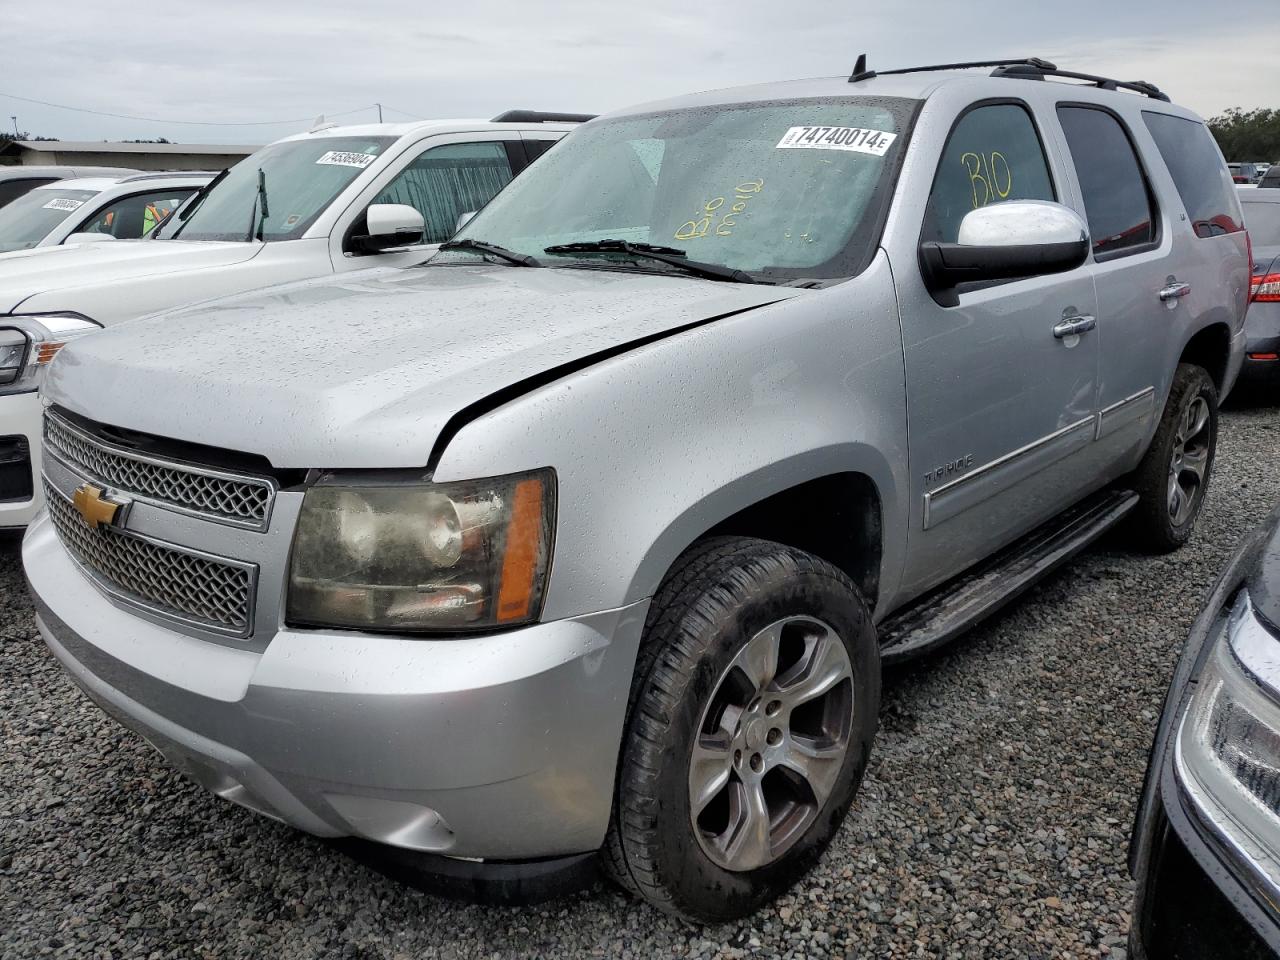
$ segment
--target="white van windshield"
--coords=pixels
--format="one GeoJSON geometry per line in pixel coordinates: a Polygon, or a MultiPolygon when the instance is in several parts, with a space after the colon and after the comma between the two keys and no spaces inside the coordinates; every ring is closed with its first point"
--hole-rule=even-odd
{"type": "Polygon", "coordinates": [[[268,145],[234,166],[210,191],[164,225],[155,237],[193,241],[297,240],[343,190],[372,163],[396,139],[391,137],[319,137],[314,139],[287,141],[268,145]]]}
{"type": "MultiPolygon", "coordinates": [[[[536,258],[547,265],[625,266],[626,254],[612,258],[546,250],[555,246],[609,240],[656,245],[684,252],[689,259],[744,271],[759,279],[832,278],[856,273],[877,233],[898,158],[902,155],[915,102],[903,99],[853,98],[713,106],[588,123],[568,136],[486,206],[458,236],[498,245],[536,258]]],[[[460,251],[437,258],[436,263],[468,255],[460,251]]],[[[651,259],[632,266],[663,269],[651,259]]]]}
{"type": "Polygon", "coordinates": [[[4,253],[34,248],[66,219],[83,207],[86,202],[97,195],[97,191],[49,188],[30,191],[0,209],[0,253],[4,253]]]}

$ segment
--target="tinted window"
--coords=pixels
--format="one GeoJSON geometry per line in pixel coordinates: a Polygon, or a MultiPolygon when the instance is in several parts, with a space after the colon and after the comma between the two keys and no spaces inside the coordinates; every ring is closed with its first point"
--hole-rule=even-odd
{"type": "Polygon", "coordinates": [[[552,147],[559,141],[553,140],[525,140],[524,143],[530,162],[536,159],[552,147]]]}
{"type": "Polygon", "coordinates": [[[77,228],[76,232],[108,234],[118,239],[137,239],[143,237],[194,192],[194,187],[136,195],[119,199],[102,208],[77,228]]]}
{"type": "Polygon", "coordinates": [[[20,179],[18,178],[0,181],[0,207],[4,206],[11,201],[35,188],[46,184],[55,182],[57,178],[28,178],[20,179]]]}
{"type": "Polygon", "coordinates": [[[1102,110],[1084,107],[1060,107],[1058,112],[1081,188],[1095,255],[1111,254],[1151,243],[1156,238],[1155,214],[1150,190],[1127,132],[1116,117],[1102,110]]]}
{"type": "Polygon", "coordinates": [[[1030,116],[1024,108],[1013,104],[994,104],[970,110],[956,124],[944,148],[930,197],[922,239],[950,243],[956,241],[961,219],[970,211],[991,203],[1017,199],[1055,200],[1056,196],[1043,148],[1030,116]]]}
{"type": "Polygon", "coordinates": [[[1165,114],[1144,111],[1144,121],[1170,173],[1197,236],[1208,237],[1242,230],[1242,219],[1234,188],[1219,151],[1210,133],[1202,123],[1165,114]]]}
{"type": "Polygon", "coordinates": [[[424,243],[438,243],[448,239],[455,231],[460,214],[478,211],[514,177],[505,147],[499,142],[474,142],[443,145],[426,151],[406,167],[375,199],[374,203],[398,203],[413,206],[422,213],[425,221],[424,243]]]}

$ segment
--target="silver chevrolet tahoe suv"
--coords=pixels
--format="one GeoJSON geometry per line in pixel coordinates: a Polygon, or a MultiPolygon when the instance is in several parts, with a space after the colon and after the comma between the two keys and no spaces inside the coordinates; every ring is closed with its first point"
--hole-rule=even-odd
{"type": "Polygon", "coordinates": [[[861,784],[876,733],[882,666],[947,642],[1123,519],[1134,542],[1168,551],[1189,539],[1211,478],[1220,400],[1239,373],[1250,275],[1246,233],[1225,164],[1202,122],[1149,85],[1074,74],[1034,60],[807,80],[703,93],[617,112],[573,131],[424,264],[301,282],[128,324],[73,342],[50,367],[43,396],[47,512],[27,533],[23,555],[45,642],[87,694],[210,792],[316,835],[349,838],[465,886],[500,876],[505,889],[558,882],[598,863],[623,886],[668,912],[702,921],[742,916],[792,884],[833,839],[861,784]]]}

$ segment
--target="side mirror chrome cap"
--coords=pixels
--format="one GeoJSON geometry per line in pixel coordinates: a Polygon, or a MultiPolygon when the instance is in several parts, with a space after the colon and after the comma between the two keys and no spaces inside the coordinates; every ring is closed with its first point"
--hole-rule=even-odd
{"type": "Polygon", "coordinates": [[[1019,279],[1074,270],[1086,262],[1090,251],[1088,226],[1076,212],[1060,204],[1044,201],[1018,200],[988,205],[969,212],[961,222],[956,243],[923,242],[919,252],[922,273],[927,287],[939,305],[950,306],[958,304],[957,288],[960,284],[1019,279]]]}
{"type": "Polygon", "coordinates": [[[360,252],[369,253],[422,244],[425,232],[425,221],[421,212],[408,204],[372,204],[367,208],[366,217],[368,231],[366,235],[352,238],[360,252]]]}
{"type": "Polygon", "coordinates": [[[1074,210],[1054,202],[1034,200],[1012,200],[980,207],[967,214],[961,222],[958,234],[958,244],[962,246],[982,246],[993,247],[1026,246],[1067,243],[1088,243],[1089,234],[1086,223],[1074,210]]]}

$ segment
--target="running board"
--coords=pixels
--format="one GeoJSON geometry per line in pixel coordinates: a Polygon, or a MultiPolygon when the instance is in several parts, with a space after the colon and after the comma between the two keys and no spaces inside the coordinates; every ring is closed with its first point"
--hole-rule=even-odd
{"type": "Polygon", "coordinates": [[[888,665],[916,657],[946,644],[1017,597],[1050,572],[1073,557],[1118,522],[1138,504],[1138,494],[1127,490],[1107,490],[1094,495],[1012,544],[1002,552],[930,592],[889,617],[878,627],[882,663],[888,665]]]}

